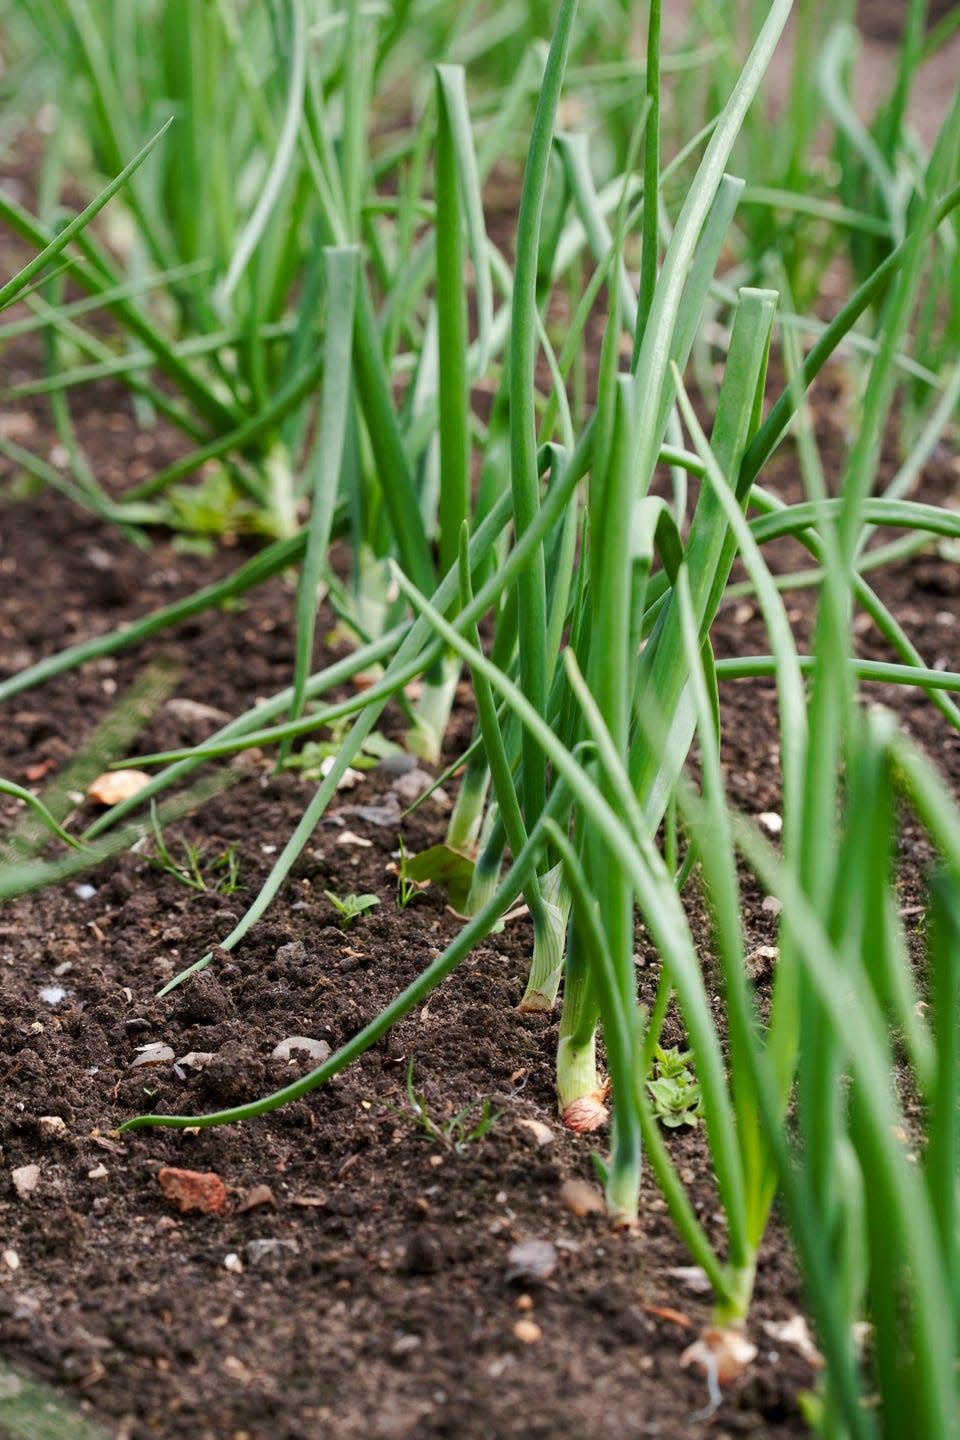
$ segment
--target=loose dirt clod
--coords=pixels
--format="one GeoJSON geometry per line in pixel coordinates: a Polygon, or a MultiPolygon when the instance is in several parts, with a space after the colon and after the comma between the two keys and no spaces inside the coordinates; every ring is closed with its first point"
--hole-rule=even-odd
{"type": "Polygon", "coordinates": [[[517,1280],[543,1282],[552,1275],[556,1267],[558,1256],[554,1245],[548,1241],[532,1239],[513,1246],[507,1256],[508,1261],[505,1279],[509,1282],[517,1280]]]}
{"type": "Polygon", "coordinates": [[[157,1179],[165,1197],[183,1213],[194,1211],[207,1214],[219,1214],[225,1209],[228,1197],[226,1187],[218,1175],[213,1172],[199,1172],[171,1167],[164,1167],[157,1172],[157,1179]]]}
{"type": "Polygon", "coordinates": [[[26,1199],[37,1189],[41,1176],[40,1166],[34,1164],[28,1164],[11,1170],[11,1178],[15,1191],[20,1199],[26,1199]]]}

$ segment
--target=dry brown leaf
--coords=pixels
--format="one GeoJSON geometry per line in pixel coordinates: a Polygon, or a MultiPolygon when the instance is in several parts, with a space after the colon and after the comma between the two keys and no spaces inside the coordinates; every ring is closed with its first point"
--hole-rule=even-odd
{"type": "Polygon", "coordinates": [[[236,1207],[236,1213],[241,1214],[257,1208],[266,1207],[277,1209],[277,1203],[274,1195],[270,1187],[264,1183],[260,1183],[251,1187],[236,1207]]]}
{"type": "Polygon", "coordinates": [[[648,1304],[641,1307],[644,1312],[678,1325],[683,1328],[689,1328],[692,1322],[686,1315],[670,1306],[663,1306],[648,1304]]]}

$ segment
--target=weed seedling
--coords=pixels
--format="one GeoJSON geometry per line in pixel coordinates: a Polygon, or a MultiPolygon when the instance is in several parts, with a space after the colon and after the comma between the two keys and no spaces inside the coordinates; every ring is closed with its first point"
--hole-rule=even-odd
{"type": "Polygon", "coordinates": [[[234,844],[213,858],[205,858],[203,847],[182,841],[182,860],[175,859],[166,842],[159,820],[155,802],[151,802],[151,821],[155,850],[155,855],[148,857],[150,864],[173,877],[188,888],[197,891],[209,891],[225,895],[233,894],[242,887],[239,881],[239,861],[234,844]]]}
{"type": "Polygon", "coordinates": [[[655,1052],[655,1077],[645,1082],[653,1103],[654,1113],[666,1128],[678,1128],[684,1125],[695,1127],[702,1112],[702,1096],[700,1086],[688,1064],[690,1053],[675,1047],[665,1051],[657,1045],[655,1052]]]}
{"type": "Polygon", "coordinates": [[[423,895],[426,888],[425,883],[416,881],[409,873],[408,868],[409,860],[402,837],[398,837],[399,851],[399,860],[396,868],[397,874],[398,905],[401,910],[406,909],[414,900],[423,895]]]}
{"type": "Polygon", "coordinates": [[[349,894],[341,898],[329,890],[325,890],[324,894],[340,915],[339,925],[341,929],[346,929],[362,914],[380,904],[379,897],[373,894],[349,894]]]}
{"type": "Polygon", "coordinates": [[[425,1096],[415,1090],[413,1080],[414,1060],[411,1056],[406,1075],[406,1093],[409,1110],[396,1110],[392,1107],[387,1107],[394,1112],[408,1118],[430,1139],[452,1149],[456,1155],[461,1155],[471,1143],[484,1137],[504,1112],[492,1111],[490,1096],[485,1096],[471,1103],[440,1125],[428,1113],[425,1096]],[[469,1119],[479,1108],[479,1116],[474,1122],[469,1119]]]}
{"type": "MultiPolygon", "coordinates": [[[[331,736],[327,739],[306,741],[299,749],[286,755],[282,761],[284,768],[300,769],[305,780],[317,782],[327,774],[342,745],[348,726],[346,720],[328,726],[331,736]]],[[[362,771],[375,768],[385,757],[401,753],[401,748],[375,730],[364,739],[357,754],[351,762],[351,769],[362,771]]]]}

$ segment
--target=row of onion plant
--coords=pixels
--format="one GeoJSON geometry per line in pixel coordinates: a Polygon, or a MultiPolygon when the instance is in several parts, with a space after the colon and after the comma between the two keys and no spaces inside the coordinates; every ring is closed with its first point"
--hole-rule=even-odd
{"type": "MultiPolygon", "coordinates": [[[[955,513],[902,499],[947,424],[959,390],[955,372],[935,377],[938,394],[893,484],[877,492],[879,446],[924,292],[930,237],[956,232],[958,104],[923,175],[903,238],[871,272],[805,356],[790,325],[780,331],[787,385],[763,419],[776,293],[742,287],[734,299],[708,442],[682,381],[744,186],[725,171],[791,6],[774,2],[707,138],[679,214],[671,221],[660,159],[659,4],[651,5],[646,100],[632,129],[624,175],[604,192],[594,184],[587,143],[555,132],[578,6],[563,0],[546,63],[528,153],[512,268],[488,241],[480,202],[482,172],[460,69],[436,70],[432,269],[408,234],[409,313],[375,312],[369,278],[333,186],[352,133],[345,125],[339,153],[313,136],[325,245],[317,249],[324,338],[296,380],[307,396],[322,377],[303,480],[312,503],[308,525],[209,590],[121,634],[80,645],[3,684],[0,699],[300,563],[298,653],[291,689],[231,722],[203,747],[149,758],[164,765],[145,792],[100,817],[64,861],[32,861],[13,877],[14,890],[72,873],[126,834],[130,815],[205,761],[296,738],[350,716],[354,724],[260,892],[222,945],[235,948],[275,897],[385,705],[421,676],[430,697],[418,727],[435,749],[459,664],[469,665],[480,717],[450,841],[479,844],[468,922],[440,957],[386,1010],[315,1071],[263,1100],[204,1116],[142,1116],[130,1125],[209,1125],[253,1118],[325,1083],[431,991],[524,894],[535,938],[525,1006],[550,1008],[564,982],[557,1073],[559,1106],[573,1128],[592,1129],[605,1114],[595,1040],[602,1024],[613,1102],[607,1205],[620,1222],[636,1217],[644,1151],[681,1233],[712,1283],[722,1319],[746,1316],[761,1241],[778,1184],[786,1196],[830,1373],[821,1400],[825,1433],[874,1434],[850,1329],[868,1304],[875,1328],[875,1370],[891,1425],[921,1403],[931,1436],[948,1435],[957,1311],[944,1277],[957,1276],[955,1046],[957,818],[924,763],[884,718],[861,719],[854,682],[870,678],[923,687],[955,726],[960,676],[927,667],[869,582],[878,563],[960,530],[955,513]],[[375,476],[379,557],[393,552],[376,632],[334,668],[309,673],[316,599],[339,504],[372,492],[342,485],[345,472],[375,476]],[[719,762],[719,684],[757,672],[775,675],[780,703],[785,830],[779,858],[726,806],[719,762]],[[699,1223],[653,1116],[645,1084],[663,1016],[676,995],[703,1091],[705,1121],[728,1242],[719,1254],[699,1223]],[[829,498],[803,408],[807,386],[869,308],[882,308],[839,500],[829,498]],[[889,861],[895,794],[913,805],[942,857],[929,948],[934,1002],[926,1019],[917,1016],[889,861]],[[763,1025],[745,974],[736,853],[783,902],[777,980],[763,1025]],[[769,629],[771,656],[714,661],[709,634],[739,553],[769,629]],[[919,1170],[890,1139],[902,1117],[892,1083],[891,1015],[903,1029],[916,1084],[929,1107],[930,1142],[919,1170]],[[709,1003],[680,891],[694,864],[701,868],[726,989],[722,1027],[709,1003]],[[566,382],[601,287],[608,306],[595,404],[588,418],[568,404],[566,382]],[[543,264],[553,282],[587,246],[596,262],[558,356],[550,346],[543,264]],[[795,419],[807,497],[788,507],[764,487],[764,468],[795,419]],[[791,580],[821,589],[813,654],[798,655],[780,593],[791,580]],[[659,990],[650,1015],[638,1008],[633,956],[638,913],[662,956],[659,990]],[[877,625],[900,659],[872,666],[849,653],[850,611],[855,602],[877,625]],[[773,581],[760,547],[783,534],[799,539],[813,560],[809,573],[773,581]],[[498,356],[490,422],[481,428],[470,408],[470,388],[498,356]],[[376,662],[384,668],[373,687],[333,705],[323,698],[341,681],[376,662]],[[392,366],[401,334],[416,360],[402,402],[395,402],[392,366]],[[883,1263],[885,1227],[892,1227],[915,1265],[893,1274],[883,1263]],[[470,254],[478,330],[471,343],[463,272],[470,254]],[[658,460],[671,466],[672,504],[651,493],[658,460]],[[784,1116],[795,1087],[799,1103],[796,1145],[784,1140],[784,1116]],[[563,203],[546,235],[551,173],[561,175],[563,203]],[[696,737],[703,779],[698,793],[683,776],[696,737]],[[912,1363],[892,1375],[886,1361],[906,1336],[912,1363]],[[878,526],[897,527],[908,539],[866,548],[878,526]],[[624,253],[639,228],[640,272],[635,284],[624,253]],[[483,618],[494,621],[489,656],[478,644],[483,618]],[[538,391],[537,353],[547,357],[548,393],[538,391]],[[632,336],[629,369],[620,371],[622,331],[632,336]],[[685,864],[676,853],[678,823],[690,840],[685,864]],[[688,516],[687,478],[700,482],[688,516]]],[[[0,295],[0,305],[25,294],[57,259],[102,298],[107,284],[85,225],[148,156],[142,155],[59,237],[13,215],[19,229],[47,247],[0,295]]],[[[123,496],[104,517],[137,526],[162,485],[123,496]]],[[[209,443],[238,451],[236,426],[209,443]]]]}

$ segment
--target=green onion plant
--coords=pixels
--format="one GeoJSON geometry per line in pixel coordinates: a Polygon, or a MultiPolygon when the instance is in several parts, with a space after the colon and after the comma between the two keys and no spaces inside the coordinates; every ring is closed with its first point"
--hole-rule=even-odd
{"type": "MultiPolygon", "coordinates": [[[[637,1219],[643,1163],[649,1164],[679,1232],[713,1287],[718,1323],[745,1322],[774,1198],[782,1194],[827,1369],[810,1416],[826,1437],[895,1436],[917,1415],[933,1440],[953,1434],[958,1397],[957,1004],[960,969],[960,816],[930,767],[888,716],[860,703],[867,680],[919,687],[955,729],[960,674],[928,665],[875,587],[882,566],[960,536],[957,511],[910,498],[925,460],[951,434],[960,388],[955,319],[960,92],[928,157],[909,136],[906,105],[924,53],[923,5],[911,0],[892,95],[868,129],[851,118],[849,30],[817,43],[824,7],[813,2],[694,6],[679,54],[663,56],[665,11],[650,0],[642,61],[621,57],[630,7],[528,4],[451,15],[442,4],[147,6],[142,32],[122,4],[69,0],[64,12],[40,2],[33,20],[69,81],[36,215],[0,196],[0,215],[38,254],[0,293],[25,304],[0,341],[34,327],[48,336],[45,391],[73,469],[65,481],[3,439],[6,454],[139,542],[186,503],[182,482],[205,466],[226,466],[231,510],[273,539],[231,577],[124,630],[78,645],[0,683],[0,701],[298,565],[296,658],[288,687],[197,746],[139,759],[159,769],[145,789],[70,838],[57,805],[32,800],[37,832],[81,847],[53,862],[31,856],[0,868],[0,897],[75,872],[147,828],[144,811],[201,764],[272,745],[287,763],[298,740],[336,725],[340,747],[260,890],[220,946],[233,950],[266,911],[390,701],[407,710],[409,747],[437,761],[462,668],[470,675],[478,715],[445,845],[401,860],[400,887],[455,873],[466,923],[440,956],[385,1010],[314,1071],[264,1099],[205,1116],[139,1116],[127,1125],[205,1126],[254,1118],[323,1085],[437,986],[522,895],[531,918],[532,956],[521,1010],[552,1010],[562,990],[556,1077],[559,1113],[579,1133],[610,1125],[606,1207],[619,1225],[637,1219]],[[160,415],[184,436],[184,459],[119,496],[106,496],[84,462],[68,407],[74,385],[104,375],[124,380],[145,422],[160,415]],[[777,684],[783,829],[777,854],[724,794],[721,687],[760,674],[777,684]],[[718,1247],[693,1208],[657,1117],[662,1024],[677,1003],[726,1228],[718,1247]],[[935,852],[922,957],[914,969],[895,894],[898,807],[911,810],[935,852]],[[805,397],[832,356],[853,371],[851,443],[833,483],[825,477],[805,397]],[[740,885],[747,871],[782,901],[775,980],[764,1006],[747,976],[740,885]],[[710,634],[725,596],[753,594],[769,636],[769,654],[715,658],[710,634]],[[77,116],[96,170],[117,177],[65,227],[56,203],[77,116]],[[515,237],[494,232],[484,182],[527,127],[515,237]],[[682,892],[695,881],[710,912],[722,992],[719,1013],[708,995],[682,892]],[[793,9],[795,62],[780,130],[762,112],[763,80],[793,9]],[[324,590],[357,642],[349,657],[312,672],[318,594],[324,590]],[[852,292],[827,323],[808,314],[827,265],[842,253],[851,264],[852,292]],[[815,50],[839,184],[828,188],[816,110],[803,101],[815,50]],[[638,1006],[635,966],[638,920],[661,957],[651,1008],[638,1006]],[[785,443],[794,445],[805,495],[788,504],[773,489],[768,462],[785,443]],[[799,653],[783,595],[815,590],[814,642],[799,653]],[[868,663],[851,646],[854,611],[869,616],[894,658],[868,663]],[[398,102],[395,88],[415,41],[437,61],[422,88],[398,102]],[[881,484],[881,449],[893,411],[909,412],[893,480],[881,484]],[[804,569],[773,575],[764,548],[786,535],[810,556],[804,569]],[[136,239],[121,260],[102,223],[122,198],[136,239]],[[341,701],[329,694],[352,675],[374,669],[373,685],[341,701]],[[335,537],[350,542],[349,579],[329,564],[335,537]],[[96,336],[97,307],[117,321],[117,346],[96,336]],[[228,67],[235,85],[202,83],[228,67]],[[588,120],[571,126],[573,96],[588,120]]],[[[171,990],[209,963],[213,948],[165,986],[171,990]]]]}

